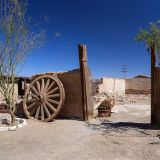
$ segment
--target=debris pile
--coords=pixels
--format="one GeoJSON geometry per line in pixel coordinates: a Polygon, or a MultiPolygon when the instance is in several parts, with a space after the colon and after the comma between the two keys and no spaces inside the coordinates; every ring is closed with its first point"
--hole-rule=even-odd
{"type": "Polygon", "coordinates": [[[111,109],[114,105],[115,101],[114,103],[114,97],[111,95],[104,93],[103,94],[99,95],[101,94],[97,94],[97,96],[94,96],[93,99],[95,114],[95,116],[106,117],[112,116],[111,115],[111,109]]]}
{"type": "Polygon", "coordinates": [[[104,92],[103,93],[99,93],[95,94],[92,98],[94,105],[95,105],[100,101],[104,100],[105,98],[114,99],[116,105],[130,104],[133,103],[140,103],[141,105],[141,101],[143,104],[145,101],[149,101],[150,99],[150,94],[142,94],[144,95],[136,94],[125,94],[124,96],[120,96],[104,92]]]}
{"type": "Polygon", "coordinates": [[[93,102],[93,104],[97,106],[98,104],[96,103],[101,102],[106,99],[114,99],[115,104],[118,104],[131,103],[132,100],[128,97],[120,96],[115,96],[114,94],[103,92],[104,93],[99,93],[95,94],[92,98],[93,102]]]}
{"type": "Polygon", "coordinates": [[[102,93],[98,93],[93,96],[92,99],[94,106],[95,116],[106,117],[110,116],[111,112],[111,110],[114,106],[115,105],[133,104],[131,103],[135,104],[137,103],[140,104],[149,104],[150,102],[150,96],[149,94],[145,95],[147,94],[142,95],[138,94],[127,94],[123,96],[120,96],[104,92],[102,93]]]}

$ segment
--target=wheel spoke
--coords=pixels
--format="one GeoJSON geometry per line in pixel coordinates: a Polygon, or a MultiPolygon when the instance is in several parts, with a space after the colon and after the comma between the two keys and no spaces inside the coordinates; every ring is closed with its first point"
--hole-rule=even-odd
{"type": "Polygon", "coordinates": [[[34,102],[30,104],[27,108],[28,109],[32,108],[36,103],[37,102],[34,102]]]}
{"type": "Polygon", "coordinates": [[[53,98],[60,97],[60,94],[56,94],[52,95],[48,95],[47,98],[53,98]]]}
{"type": "Polygon", "coordinates": [[[49,98],[46,99],[46,100],[52,103],[59,105],[59,102],[51,99],[49,98]]]}
{"type": "Polygon", "coordinates": [[[44,93],[46,91],[49,85],[50,81],[50,79],[47,79],[47,82],[44,88],[44,93]]]}
{"type": "Polygon", "coordinates": [[[30,113],[30,116],[32,116],[35,112],[37,108],[37,106],[33,107],[30,113]]]}
{"type": "Polygon", "coordinates": [[[35,118],[36,119],[38,119],[39,114],[40,110],[40,106],[39,106],[36,111],[35,118]]]}
{"type": "Polygon", "coordinates": [[[60,89],[57,87],[55,88],[46,94],[48,94],[48,95],[52,94],[60,89]]]}
{"type": "Polygon", "coordinates": [[[28,94],[35,98],[38,96],[32,93],[30,93],[28,94]]]}
{"type": "Polygon", "coordinates": [[[26,101],[26,103],[29,103],[37,101],[35,100],[37,99],[33,98],[26,101]]]}
{"type": "Polygon", "coordinates": [[[41,120],[44,120],[44,109],[42,104],[41,107],[41,120]]]}
{"type": "Polygon", "coordinates": [[[54,111],[55,113],[56,111],[57,110],[53,107],[54,106],[49,103],[50,102],[45,101],[46,105],[50,107],[50,109],[54,111]]]}
{"type": "Polygon", "coordinates": [[[55,83],[56,82],[52,82],[50,86],[46,89],[46,92],[48,92],[52,87],[55,83]]]}
{"type": "Polygon", "coordinates": [[[48,117],[50,117],[50,114],[45,103],[43,105],[48,117]]]}
{"type": "Polygon", "coordinates": [[[41,94],[44,90],[44,78],[42,78],[42,82],[41,89],[41,94]]]}
{"type": "Polygon", "coordinates": [[[32,85],[31,86],[32,90],[38,95],[39,94],[35,87],[32,85]]]}
{"type": "Polygon", "coordinates": [[[40,85],[39,81],[36,81],[37,89],[38,87],[38,89],[39,94],[41,90],[40,89],[40,85]]]}

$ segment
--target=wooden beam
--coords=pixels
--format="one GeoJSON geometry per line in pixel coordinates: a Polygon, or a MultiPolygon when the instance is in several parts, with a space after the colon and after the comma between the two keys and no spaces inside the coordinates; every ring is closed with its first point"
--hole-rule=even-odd
{"type": "Polygon", "coordinates": [[[87,53],[86,46],[84,45],[79,44],[78,46],[79,54],[80,69],[81,73],[81,77],[82,91],[82,95],[83,111],[83,116],[85,121],[88,121],[94,117],[94,109],[91,98],[92,91],[91,88],[91,74],[88,67],[87,60],[87,53]]]}

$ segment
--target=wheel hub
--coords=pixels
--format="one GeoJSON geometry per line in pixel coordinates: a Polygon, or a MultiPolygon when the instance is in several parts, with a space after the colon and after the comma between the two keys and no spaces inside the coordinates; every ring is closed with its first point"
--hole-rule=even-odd
{"type": "Polygon", "coordinates": [[[43,103],[45,100],[45,96],[42,94],[41,94],[37,96],[37,101],[41,103],[43,103]]]}

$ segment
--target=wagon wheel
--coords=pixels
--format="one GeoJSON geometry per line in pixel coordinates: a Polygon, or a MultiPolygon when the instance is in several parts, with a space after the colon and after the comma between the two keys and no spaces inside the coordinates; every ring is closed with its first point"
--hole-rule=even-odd
{"type": "Polygon", "coordinates": [[[49,75],[41,75],[34,79],[28,87],[26,92],[25,95],[23,103],[23,108],[25,113],[28,118],[33,119],[44,121],[49,121],[56,117],[57,115],[60,111],[62,109],[65,97],[64,89],[62,84],[59,79],[53,76],[49,75]]]}

